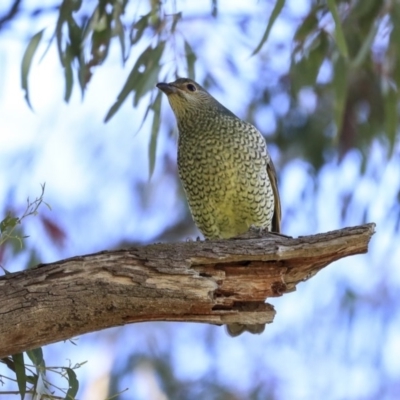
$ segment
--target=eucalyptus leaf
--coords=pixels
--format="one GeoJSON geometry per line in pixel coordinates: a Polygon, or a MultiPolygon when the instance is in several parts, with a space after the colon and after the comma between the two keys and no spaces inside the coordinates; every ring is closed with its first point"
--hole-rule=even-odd
{"type": "Polygon", "coordinates": [[[158,76],[161,69],[161,66],[158,64],[152,64],[145,72],[140,74],[140,77],[138,77],[138,84],[136,88],[134,99],[134,106],[137,106],[141,98],[151,90],[153,90],[157,81],[158,76]]]}
{"type": "Polygon", "coordinates": [[[260,42],[252,54],[253,55],[257,54],[261,49],[264,44],[267,40],[274,23],[283,9],[286,0],[277,0],[273,9],[264,34],[260,42]]]}
{"type": "Polygon", "coordinates": [[[29,96],[28,79],[29,74],[33,58],[35,54],[43,35],[44,30],[41,30],[33,36],[29,42],[27,47],[23,56],[21,67],[21,86],[25,93],[25,98],[29,107],[32,109],[29,96]]]}
{"type": "Polygon", "coordinates": [[[348,56],[348,50],[345,37],[340,20],[338,11],[337,9],[335,0],[327,0],[327,5],[330,11],[332,16],[335,23],[335,37],[338,48],[342,56],[342,57],[347,58],[348,56]]]}
{"type": "Polygon", "coordinates": [[[153,113],[154,113],[153,117],[153,121],[151,131],[151,135],[149,149],[149,180],[150,180],[154,171],[155,165],[157,145],[157,141],[159,132],[160,124],[161,104],[162,94],[160,91],[157,95],[152,107],[153,113]]]}
{"type": "Polygon", "coordinates": [[[173,21],[171,27],[171,33],[174,33],[176,29],[176,27],[179,21],[182,17],[182,13],[180,12],[173,14],[173,21]]]}
{"type": "Polygon", "coordinates": [[[0,223],[0,232],[2,233],[6,231],[7,230],[12,230],[19,222],[20,224],[20,219],[16,217],[12,217],[9,213],[0,223]]]}
{"type": "Polygon", "coordinates": [[[351,62],[350,67],[354,69],[360,68],[369,55],[371,50],[371,47],[378,31],[379,27],[377,23],[373,23],[370,28],[368,35],[363,42],[363,43],[355,57],[351,62]]]}
{"type": "Polygon", "coordinates": [[[332,84],[333,84],[334,98],[334,118],[337,130],[336,138],[338,139],[342,128],[344,112],[346,104],[347,94],[347,85],[348,67],[346,61],[343,57],[339,56],[338,57],[334,65],[334,74],[332,84]]]}
{"type": "Polygon", "coordinates": [[[160,64],[160,60],[164,51],[165,46],[165,42],[163,41],[154,48],[148,46],[138,58],[129,76],[117,98],[117,100],[109,110],[105,118],[105,122],[109,121],[110,119],[118,110],[127,97],[131,92],[135,92],[134,101],[134,105],[137,105],[141,97],[154,87],[159,72],[161,67],[160,64]],[[143,68],[143,72],[139,71],[143,68]]]}
{"type": "Polygon", "coordinates": [[[185,39],[184,44],[187,66],[188,76],[189,78],[194,80],[195,78],[195,64],[197,57],[189,43],[185,39]]]}
{"type": "Polygon", "coordinates": [[[157,78],[160,71],[161,67],[160,61],[165,48],[165,42],[160,42],[155,48],[148,51],[147,56],[143,61],[145,62],[144,66],[145,66],[144,72],[140,74],[140,77],[138,77],[138,82],[135,91],[134,102],[134,106],[137,106],[141,98],[150,90],[152,90],[157,82],[157,78]]]}
{"type": "Polygon", "coordinates": [[[74,400],[77,393],[79,389],[79,383],[77,379],[76,374],[73,369],[69,368],[65,368],[66,371],[68,376],[69,388],[66,394],[65,399],[66,400],[74,400]]]}
{"type": "Polygon", "coordinates": [[[26,355],[27,354],[29,358],[36,367],[39,367],[43,365],[44,361],[42,348],[41,347],[26,351],[26,355]]]}
{"type": "Polygon", "coordinates": [[[74,0],[69,2],[71,7],[74,12],[78,11],[81,8],[82,4],[82,0],[74,0]]]}
{"type": "Polygon", "coordinates": [[[390,35],[389,44],[389,50],[388,54],[390,58],[390,63],[393,69],[392,75],[398,89],[400,91],[400,4],[397,2],[392,5],[392,8],[390,17],[392,26],[392,30],[390,35]]]}
{"type": "Polygon", "coordinates": [[[20,392],[21,400],[25,400],[24,399],[26,392],[26,386],[27,380],[24,361],[23,353],[18,353],[13,355],[12,356],[12,357],[14,364],[16,376],[19,392],[20,392]]]}
{"type": "Polygon", "coordinates": [[[320,30],[320,32],[311,43],[308,50],[308,54],[304,54],[298,63],[292,62],[290,73],[292,77],[292,89],[295,94],[299,92],[300,89],[307,86],[314,86],[323,61],[324,61],[329,44],[328,38],[326,32],[320,30]]]}
{"type": "Polygon", "coordinates": [[[388,85],[386,92],[384,95],[384,108],[385,132],[389,142],[389,157],[393,154],[394,147],[396,142],[396,135],[397,133],[399,120],[398,115],[398,96],[397,91],[392,85],[388,85]]]}
{"type": "Polygon", "coordinates": [[[85,63],[84,56],[83,54],[80,54],[79,60],[78,75],[78,81],[80,86],[82,98],[83,98],[86,87],[91,77],[91,73],[89,65],[85,63]]]}
{"type": "Polygon", "coordinates": [[[118,37],[121,49],[122,61],[124,65],[127,55],[126,57],[125,37],[124,28],[120,18],[119,16],[113,19],[115,24],[114,30],[118,37]]]}
{"type": "Polygon", "coordinates": [[[105,118],[104,122],[108,122],[112,117],[118,110],[129,94],[135,89],[135,85],[140,74],[135,64],[128,77],[120,93],[119,93],[116,101],[109,110],[105,118]]]}
{"type": "Polygon", "coordinates": [[[141,38],[146,28],[148,27],[149,23],[149,18],[151,14],[151,12],[150,12],[140,18],[133,26],[132,30],[131,31],[131,43],[132,45],[137,43],[141,38]]]}
{"type": "Polygon", "coordinates": [[[142,121],[136,133],[136,134],[139,133],[142,128],[144,124],[147,119],[149,113],[152,108],[153,103],[151,99],[150,102],[147,107],[143,119],[142,117],[142,121]]]}
{"type": "Polygon", "coordinates": [[[74,56],[78,57],[81,51],[82,40],[83,32],[72,16],[69,16],[67,23],[69,35],[69,47],[72,51],[74,56]]]}
{"type": "Polygon", "coordinates": [[[315,10],[313,9],[312,13],[311,13],[305,18],[303,22],[296,31],[294,38],[295,41],[304,41],[308,35],[309,35],[315,31],[318,26],[319,21],[315,14],[315,10]]]}
{"type": "Polygon", "coordinates": [[[57,44],[57,48],[59,55],[60,61],[64,67],[64,58],[65,56],[62,44],[63,42],[63,26],[68,20],[71,15],[72,10],[69,6],[69,0],[63,0],[59,10],[59,14],[54,35],[55,35],[57,44]]]}
{"type": "Polygon", "coordinates": [[[73,72],[72,66],[73,58],[68,48],[65,53],[64,64],[65,88],[65,93],[64,98],[65,102],[69,102],[72,91],[74,81],[73,72]]]}

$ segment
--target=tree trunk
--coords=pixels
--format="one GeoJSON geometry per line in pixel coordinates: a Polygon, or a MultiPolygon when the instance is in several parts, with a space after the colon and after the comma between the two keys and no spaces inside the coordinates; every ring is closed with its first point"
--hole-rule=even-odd
{"type": "Polygon", "coordinates": [[[230,240],[202,241],[152,245],[75,257],[50,264],[44,264],[32,269],[0,277],[0,358],[86,333],[114,326],[143,321],[186,321],[216,324],[237,323],[248,324],[272,322],[275,314],[274,307],[265,302],[265,298],[280,296],[294,290],[297,283],[307,280],[330,263],[343,257],[367,252],[368,243],[374,231],[375,224],[367,224],[317,235],[293,238],[267,233],[262,236],[230,240]]]}

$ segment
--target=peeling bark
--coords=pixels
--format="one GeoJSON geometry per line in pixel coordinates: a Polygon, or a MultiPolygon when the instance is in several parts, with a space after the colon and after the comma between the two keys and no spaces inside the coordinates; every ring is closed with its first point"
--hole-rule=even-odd
{"type": "Polygon", "coordinates": [[[297,284],[308,279],[330,263],[343,257],[367,252],[369,240],[374,232],[374,223],[320,234],[295,238],[266,233],[261,236],[231,240],[203,241],[152,245],[75,257],[49,264],[42,264],[33,269],[0,277],[0,358],[86,333],[129,323],[147,321],[186,321],[216,324],[236,323],[249,324],[272,322],[275,314],[274,307],[264,301],[269,297],[276,297],[295,290],[297,284]]]}

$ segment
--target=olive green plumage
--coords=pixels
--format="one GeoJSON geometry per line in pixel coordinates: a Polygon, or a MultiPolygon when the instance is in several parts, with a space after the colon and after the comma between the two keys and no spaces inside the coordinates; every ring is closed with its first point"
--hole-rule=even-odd
{"type": "MultiPolygon", "coordinates": [[[[187,197],[191,212],[197,226],[207,239],[230,238],[245,233],[252,227],[280,232],[281,211],[274,167],[268,153],[264,138],[254,126],[240,119],[222,105],[197,83],[189,79],[180,78],[171,83],[160,83],[156,86],[166,94],[177,120],[179,133],[178,152],[178,169],[187,197]]],[[[228,326],[228,331],[233,337],[246,330],[255,333],[261,333],[264,329],[264,325],[247,325],[233,324],[228,326]]]]}

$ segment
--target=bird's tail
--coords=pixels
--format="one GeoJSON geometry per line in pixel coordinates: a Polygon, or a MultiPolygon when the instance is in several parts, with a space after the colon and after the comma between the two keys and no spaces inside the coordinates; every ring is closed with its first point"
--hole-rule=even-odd
{"type": "Polygon", "coordinates": [[[260,334],[264,331],[265,327],[265,324],[256,324],[246,325],[237,323],[234,323],[226,325],[228,334],[233,337],[239,336],[241,334],[246,331],[251,333],[254,334],[260,334]]]}

